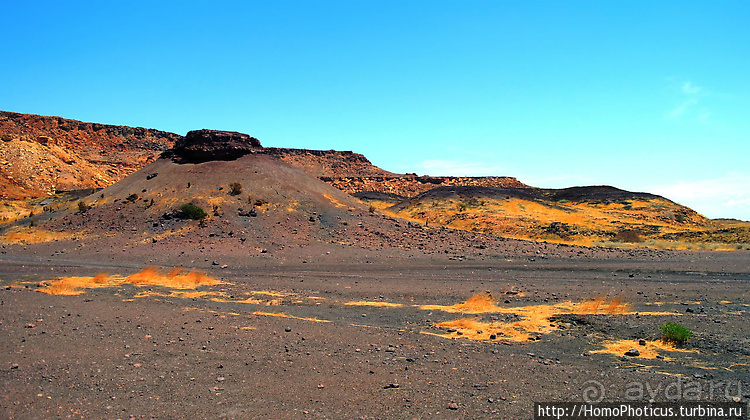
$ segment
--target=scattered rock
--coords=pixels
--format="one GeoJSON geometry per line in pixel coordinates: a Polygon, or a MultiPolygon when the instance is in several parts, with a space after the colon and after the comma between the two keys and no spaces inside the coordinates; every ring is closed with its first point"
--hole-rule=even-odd
{"type": "Polygon", "coordinates": [[[452,402],[447,405],[447,407],[448,409],[453,410],[457,410],[459,407],[457,403],[453,402],[452,402]]]}
{"type": "Polygon", "coordinates": [[[383,387],[385,389],[396,389],[400,387],[401,386],[397,383],[391,383],[383,387]]]}
{"type": "Polygon", "coordinates": [[[234,160],[262,148],[259,140],[246,134],[235,132],[202,129],[188,132],[184,138],[177,141],[174,148],[164,154],[165,157],[170,157],[177,162],[192,163],[221,160],[234,160]]]}
{"type": "Polygon", "coordinates": [[[633,348],[626,351],[624,355],[630,357],[635,357],[640,356],[640,351],[637,349],[633,348]]]}

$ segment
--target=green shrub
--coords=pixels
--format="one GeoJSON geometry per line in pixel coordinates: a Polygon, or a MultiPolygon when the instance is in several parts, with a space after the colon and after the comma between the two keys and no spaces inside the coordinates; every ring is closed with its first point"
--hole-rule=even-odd
{"type": "Polygon", "coordinates": [[[468,204],[463,202],[457,202],[455,205],[457,209],[459,212],[463,212],[467,210],[468,206],[468,204]]]}
{"type": "Polygon", "coordinates": [[[78,209],[79,213],[84,213],[88,211],[90,207],[89,205],[82,201],[79,201],[78,204],[78,209]]]}
{"type": "Polygon", "coordinates": [[[180,206],[179,210],[183,213],[186,218],[197,220],[201,220],[205,218],[208,214],[202,208],[191,203],[187,203],[180,206]]]}
{"type": "Polygon", "coordinates": [[[671,322],[666,322],[659,327],[663,335],[664,340],[672,342],[676,344],[681,344],[685,342],[692,336],[693,332],[689,329],[679,324],[671,322]]]}
{"type": "Polygon", "coordinates": [[[234,182],[230,184],[230,195],[234,196],[239,195],[242,193],[242,187],[241,183],[237,182],[234,182]]]}

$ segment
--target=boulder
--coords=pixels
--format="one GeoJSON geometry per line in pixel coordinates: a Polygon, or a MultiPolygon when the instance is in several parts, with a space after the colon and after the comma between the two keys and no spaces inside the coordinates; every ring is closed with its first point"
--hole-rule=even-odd
{"type": "Polygon", "coordinates": [[[197,163],[218,160],[235,160],[247,154],[253,153],[263,148],[258,139],[246,134],[235,132],[203,129],[188,132],[186,136],[175,144],[174,148],[164,153],[166,157],[170,157],[177,162],[188,163],[197,163]]]}

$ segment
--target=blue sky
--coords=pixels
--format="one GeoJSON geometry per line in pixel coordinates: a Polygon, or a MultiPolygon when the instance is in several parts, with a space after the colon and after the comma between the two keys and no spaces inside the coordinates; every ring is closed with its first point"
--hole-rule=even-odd
{"type": "Polygon", "coordinates": [[[711,217],[731,217],[750,220],[750,53],[750,3],[743,1],[366,1],[236,1],[22,2],[1,0],[4,44],[0,50],[0,109],[113,124],[150,127],[180,133],[202,128],[233,130],[257,136],[265,146],[350,150],[365,154],[374,164],[392,171],[436,175],[509,175],[534,186],[551,187],[603,184],[664,195],[711,217]]]}

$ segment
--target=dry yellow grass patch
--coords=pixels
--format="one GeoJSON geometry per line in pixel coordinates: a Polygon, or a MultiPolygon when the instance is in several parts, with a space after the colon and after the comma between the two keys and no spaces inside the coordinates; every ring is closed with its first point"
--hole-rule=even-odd
{"type": "MultiPolygon", "coordinates": [[[[618,356],[623,356],[629,349],[636,349],[641,353],[637,358],[654,359],[660,354],[666,351],[671,352],[698,352],[694,349],[684,349],[676,348],[673,344],[661,340],[653,341],[647,341],[645,346],[639,345],[638,340],[609,340],[600,344],[605,348],[593,351],[590,353],[611,354],[618,356]]],[[[670,360],[667,356],[664,360],[670,360]]]]}
{"type": "Polygon", "coordinates": [[[7,222],[27,217],[31,212],[38,213],[37,209],[31,202],[24,200],[4,200],[0,205],[0,220],[7,222]]]}
{"type": "Polygon", "coordinates": [[[172,298],[191,299],[198,298],[215,295],[215,292],[199,291],[195,291],[173,290],[168,293],[153,291],[143,291],[136,294],[133,298],[154,297],[163,297],[172,298]]]}
{"type": "Polygon", "coordinates": [[[284,313],[265,312],[261,311],[256,311],[251,314],[259,316],[266,316],[279,317],[295,319],[316,322],[327,323],[332,321],[327,320],[323,320],[315,318],[311,318],[299,317],[291,315],[284,313]]]}
{"type": "Polygon", "coordinates": [[[323,196],[331,202],[331,203],[340,208],[345,208],[349,209],[354,207],[352,207],[339,201],[333,197],[328,194],[323,194],[323,196]]]}
{"type": "Polygon", "coordinates": [[[393,308],[405,306],[402,304],[386,302],[370,301],[353,301],[351,302],[347,302],[343,305],[350,306],[361,306],[384,307],[393,307],[393,308]]]}
{"type": "Polygon", "coordinates": [[[71,239],[75,234],[50,231],[38,228],[32,228],[26,227],[24,228],[17,228],[6,233],[2,238],[2,243],[7,244],[22,244],[46,242],[51,242],[57,240],[71,239]]]}
{"type": "Polygon", "coordinates": [[[125,282],[138,286],[159,286],[178,289],[193,289],[200,286],[210,286],[222,284],[220,281],[204,274],[194,271],[184,271],[179,268],[174,268],[165,274],[152,267],[147,267],[141,271],[125,278],[125,282]]]}
{"type": "MultiPolygon", "coordinates": [[[[85,289],[107,287],[112,287],[127,283],[137,286],[160,286],[175,289],[194,289],[200,286],[222,284],[222,282],[204,274],[192,271],[186,271],[176,268],[165,274],[152,267],[147,267],[141,271],[128,277],[112,276],[105,273],[100,273],[92,277],[61,277],[51,282],[48,286],[36,290],[40,292],[55,295],[76,295],[84,293],[85,289]]],[[[163,296],[188,298],[197,297],[185,293],[181,294],[177,293],[163,296]]]]}
{"type": "Polygon", "coordinates": [[[257,291],[252,291],[245,293],[249,295],[252,294],[257,294],[270,296],[275,297],[285,297],[295,295],[294,293],[287,292],[269,291],[255,290],[257,291]]]}
{"type": "MultiPolygon", "coordinates": [[[[433,334],[448,338],[464,338],[478,340],[488,340],[493,333],[497,339],[505,339],[515,341],[521,341],[526,340],[533,335],[549,333],[556,328],[550,324],[550,318],[555,315],[564,314],[630,314],[631,305],[620,298],[609,300],[605,297],[590,300],[582,303],[564,302],[548,305],[533,305],[513,307],[498,307],[490,292],[484,292],[468,298],[465,302],[450,306],[436,305],[423,305],[418,307],[423,310],[439,310],[452,313],[481,314],[492,313],[514,314],[518,315],[518,320],[507,322],[483,322],[476,318],[463,318],[434,324],[438,327],[455,329],[457,331],[447,334],[433,334]]],[[[653,313],[660,315],[665,313],[653,313]]]]}
{"type": "Polygon", "coordinates": [[[248,298],[241,300],[235,300],[224,298],[212,298],[211,300],[216,302],[229,303],[238,303],[259,305],[274,306],[279,306],[283,303],[280,299],[262,300],[263,299],[248,298]]]}
{"type": "Polygon", "coordinates": [[[94,288],[108,287],[119,284],[119,279],[111,278],[107,273],[100,273],[92,277],[81,276],[83,277],[62,277],[55,280],[45,287],[37,289],[38,292],[54,295],[77,295],[85,293],[85,289],[94,288]]]}
{"type": "Polygon", "coordinates": [[[625,314],[630,313],[631,305],[620,298],[616,297],[612,300],[608,302],[606,301],[606,297],[600,297],[589,301],[573,305],[571,312],[577,314],[625,314]]]}
{"type": "MultiPolygon", "coordinates": [[[[658,226],[661,234],[691,231],[700,231],[705,228],[703,218],[697,215],[688,216],[684,222],[678,222],[674,214],[680,214],[681,209],[668,201],[659,199],[647,200],[633,200],[605,203],[558,201],[541,201],[510,197],[457,200],[453,199],[418,202],[398,212],[395,216],[470,231],[480,231],[517,239],[536,240],[591,246],[604,243],[608,246],[627,247],[674,247],[668,243],[651,243],[655,240],[644,233],[645,243],[610,242],[611,233],[618,233],[625,227],[639,231],[648,232],[651,227],[658,226]],[[569,234],[548,231],[551,223],[563,223],[571,228],[569,234]]],[[[730,243],[718,248],[729,249],[737,246],[730,243]]]]}
{"type": "Polygon", "coordinates": [[[526,341],[535,333],[545,332],[547,331],[543,324],[548,324],[545,319],[542,323],[538,323],[533,320],[526,320],[508,323],[494,322],[482,322],[475,318],[461,318],[455,320],[438,323],[434,325],[441,328],[455,329],[455,332],[444,334],[433,334],[447,338],[463,338],[484,341],[493,339],[492,334],[497,339],[501,339],[513,341],[526,341]]]}
{"type": "Polygon", "coordinates": [[[300,203],[299,202],[298,200],[291,200],[288,205],[287,207],[287,211],[290,212],[294,212],[298,208],[300,203]]]}
{"type": "Polygon", "coordinates": [[[469,298],[464,302],[453,305],[446,306],[444,305],[422,305],[418,307],[423,310],[438,310],[453,313],[467,313],[471,314],[492,313],[499,313],[504,311],[504,308],[499,307],[495,304],[495,300],[490,292],[483,292],[469,298]]]}
{"type": "Polygon", "coordinates": [[[451,306],[431,305],[419,306],[424,310],[439,310],[455,313],[496,313],[517,314],[520,319],[510,322],[483,322],[475,318],[460,318],[455,320],[438,323],[434,325],[441,328],[451,328],[457,331],[447,334],[437,334],[449,338],[464,338],[476,340],[490,340],[493,333],[496,339],[504,339],[514,341],[521,341],[528,340],[531,335],[548,333],[555,328],[550,325],[549,318],[558,313],[569,312],[574,305],[568,302],[556,305],[534,305],[504,308],[497,306],[491,293],[485,292],[471,297],[465,302],[451,306]]]}

